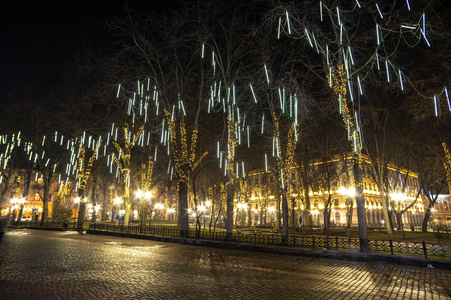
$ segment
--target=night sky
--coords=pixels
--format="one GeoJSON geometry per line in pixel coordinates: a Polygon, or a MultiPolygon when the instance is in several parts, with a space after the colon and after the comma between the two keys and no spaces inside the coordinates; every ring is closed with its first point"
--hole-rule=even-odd
{"type": "MultiPolygon", "coordinates": [[[[97,48],[109,48],[110,37],[107,29],[104,24],[105,18],[125,14],[125,0],[97,0],[93,1],[79,0],[77,1],[61,1],[57,2],[43,1],[26,2],[18,1],[2,1],[0,8],[1,35],[0,50],[0,101],[11,87],[20,87],[28,83],[39,92],[47,92],[53,83],[57,81],[59,73],[59,68],[77,52],[84,44],[93,46],[97,48]]],[[[165,8],[175,1],[140,0],[142,1],[129,1],[129,7],[139,8],[144,7],[165,8]]]]}

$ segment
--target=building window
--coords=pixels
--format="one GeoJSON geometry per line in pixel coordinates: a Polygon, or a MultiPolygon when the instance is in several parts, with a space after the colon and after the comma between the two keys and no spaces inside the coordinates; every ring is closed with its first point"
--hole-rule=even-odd
{"type": "Polygon", "coordinates": [[[339,200],[337,197],[334,202],[334,206],[339,206],[339,200]]]}
{"type": "Polygon", "coordinates": [[[36,193],[35,196],[35,201],[39,201],[40,200],[40,196],[39,193],[36,193]]]}

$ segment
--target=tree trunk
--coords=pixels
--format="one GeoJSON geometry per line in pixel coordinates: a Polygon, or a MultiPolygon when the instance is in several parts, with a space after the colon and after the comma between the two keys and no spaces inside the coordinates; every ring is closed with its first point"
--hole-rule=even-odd
{"type": "Polygon", "coordinates": [[[295,213],[295,199],[293,196],[292,201],[292,221],[293,235],[295,234],[296,230],[295,213]]]}
{"type": "MultiPolygon", "coordinates": [[[[29,165],[28,170],[27,168],[26,175],[24,189],[23,197],[25,201],[25,203],[28,199],[29,191],[31,182],[32,172],[32,165],[29,165]]],[[[23,213],[23,209],[24,205],[22,203],[19,213],[19,217],[17,222],[17,226],[20,226],[21,221],[23,213]]],[[[1,216],[1,212],[0,214],[1,216]]]]}
{"type": "Polygon", "coordinates": [[[48,221],[48,201],[49,203],[48,196],[48,191],[46,196],[44,192],[44,197],[42,201],[43,201],[43,208],[41,216],[41,226],[48,221]]]}
{"type": "Polygon", "coordinates": [[[226,233],[229,234],[233,233],[233,213],[234,208],[233,197],[233,191],[230,172],[228,170],[227,175],[227,210],[226,229],[226,233]]]}
{"type": "Polygon", "coordinates": [[[97,223],[96,222],[97,217],[96,214],[96,210],[95,208],[97,204],[96,193],[95,194],[96,190],[96,176],[93,177],[91,192],[92,211],[91,218],[91,224],[97,223]]]}
{"type": "MultiPolygon", "coordinates": [[[[366,242],[367,238],[367,227],[365,209],[365,203],[363,191],[363,180],[362,171],[359,164],[359,158],[355,156],[354,161],[354,170],[355,190],[357,210],[358,223],[359,229],[359,237],[366,242]]],[[[364,251],[366,247],[365,248],[365,244],[362,250],[364,251]]]]}
{"type": "Polygon", "coordinates": [[[287,237],[288,235],[288,206],[286,193],[286,189],[283,189],[282,192],[282,236],[287,237]]]}
{"type": "Polygon", "coordinates": [[[429,203],[425,213],[424,216],[424,218],[422,224],[422,232],[427,232],[429,220],[431,215],[431,203],[429,203]]]}
{"type": "Polygon", "coordinates": [[[304,213],[303,221],[304,219],[304,225],[308,228],[312,228],[313,224],[313,220],[311,212],[311,206],[308,189],[307,189],[305,190],[304,191],[305,205],[303,215],[304,213]]]}
{"type": "Polygon", "coordinates": [[[402,225],[402,213],[400,212],[396,213],[395,211],[396,220],[397,224],[397,230],[400,231],[401,231],[402,225]]]}
{"type": "Polygon", "coordinates": [[[21,204],[20,207],[19,214],[17,219],[16,226],[20,226],[21,221],[23,213],[23,206],[25,205],[21,204]]]}
{"type": "Polygon", "coordinates": [[[387,229],[387,234],[391,235],[392,233],[393,235],[393,227],[391,217],[389,213],[387,199],[384,190],[382,189],[384,188],[379,186],[380,196],[381,194],[382,209],[385,222],[385,225],[387,229]]]}
{"type": "Polygon", "coordinates": [[[130,216],[131,203],[130,196],[130,190],[128,185],[126,181],[124,191],[124,211],[125,209],[123,225],[125,226],[129,226],[130,216]]]}
{"type": "Polygon", "coordinates": [[[83,233],[83,224],[86,211],[86,204],[84,200],[84,189],[79,189],[78,192],[78,196],[80,200],[79,204],[79,208],[77,224],[77,231],[80,235],[81,234],[83,233]]]}
{"type": "Polygon", "coordinates": [[[253,216],[251,211],[252,207],[250,205],[249,207],[249,202],[247,196],[246,198],[246,202],[248,206],[247,215],[247,226],[250,227],[252,226],[252,218],[253,216]]]}
{"type": "Polygon", "coordinates": [[[189,226],[188,204],[188,190],[187,183],[183,181],[179,181],[179,221],[181,233],[183,237],[184,237],[188,236],[189,226]]]}
{"type": "Polygon", "coordinates": [[[353,203],[352,198],[348,197],[347,197],[346,201],[347,209],[347,220],[348,238],[351,239],[352,235],[351,236],[351,231],[353,212],[353,203]]]}

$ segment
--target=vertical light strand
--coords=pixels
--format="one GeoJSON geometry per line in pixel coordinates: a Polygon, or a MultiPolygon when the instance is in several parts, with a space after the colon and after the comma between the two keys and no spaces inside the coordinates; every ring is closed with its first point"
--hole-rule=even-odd
{"type": "Polygon", "coordinates": [[[445,86],[445,94],[446,96],[449,109],[451,112],[451,105],[448,92],[447,88],[445,86]]]}
{"type": "Polygon", "coordinates": [[[291,35],[291,27],[289,17],[288,11],[286,11],[286,17],[288,29],[288,33],[291,35]]]}
{"type": "Polygon", "coordinates": [[[398,72],[399,74],[399,78],[400,82],[401,90],[404,90],[403,81],[402,77],[402,73],[400,69],[398,72]]]}
{"type": "Polygon", "coordinates": [[[387,75],[387,81],[390,82],[389,68],[388,64],[388,60],[385,60],[386,69],[387,75]]]}
{"type": "Polygon", "coordinates": [[[250,135],[249,124],[247,127],[247,136],[248,148],[250,148],[250,135]]]}
{"type": "Polygon", "coordinates": [[[270,84],[268,72],[266,64],[264,64],[264,68],[267,81],[268,86],[270,84]]]}
{"type": "Polygon", "coordinates": [[[357,75],[357,78],[359,90],[360,95],[363,95],[363,90],[361,85],[361,81],[359,75],[357,75]]]}
{"type": "Polygon", "coordinates": [[[322,1],[320,1],[320,15],[321,23],[323,20],[323,14],[322,1]]]}
{"type": "Polygon", "coordinates": [[[265,172],[268,172],[268,162],[267,155],[265,152],[265,172]]]}
{"type": "Polygon", "coordinates": [[[257,99],[253,88],[251,83],[250,86],[249,84],[254,100],[254,102],[257,103],[257,99]]]}
{"type": "Polygon", "coordinates": [[[382,13],[380,9],[378,4],[376,2],[376,6],[378,11],[381,18],[382,20],[384,18],[382,13]]]}
{"type": "Polygon", "coordinates": [[[381,41],[380,37],[379,28],[379,24],[376,24],[377,39],[377,45],[380,45],[380,41],[381,41]]]}
{"type": "Polygon", "coordinates": [[[434,99],[435,111],[435,116],[438,117],[439,113],[438,104],[438,100],[436,95],[434,95],[434,99]]]}

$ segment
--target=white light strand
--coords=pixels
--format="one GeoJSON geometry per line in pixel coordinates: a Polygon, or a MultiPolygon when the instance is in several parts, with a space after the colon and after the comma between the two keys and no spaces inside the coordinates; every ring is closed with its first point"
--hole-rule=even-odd
{"type": "Polygon", "coordinates": [[[404,90],[403,79],[402,78],[402,74],[401,70],[398,71],[399,75],[399,78],[400,82],[401,90],[404,90]]]}
{"type": "Polygon", "coordinates": [[[289,17],[288,11],[286,11],[286,17],[288,29],[288,33],[291,35],[291,27],[289,17]]]}
{"type": "Polygon", "coordinates": [[[267,81],[268,86],[270,84],[268,72],[266,64],[264,64],[264,68],[267,81]]]}
{"type": "Polygon", "coordinates": [[[376,2],[376,6],[380,16],[382,19],[384,18],[382,13],[380,9],[378,4],[376,2]]]}
{"type": "Polygon", "coordinates": [[[385,61],[386,69],[387,77],[387,81],[390,82],[389,68],[388,64],[388,60],[385,61]]]}
{"type": "Polygon", "coordinates": [[[451,105],[448,92],[447,88],[445,86],[445,90],[444,88],[446,96],[449,109],[451,112],[451,105]]]}
{"type": "Polygon", "coordinates": [[[119,97],[121,88],[121,84],[119,84],[117,91],[117,97],[116,95],[117,99],[119,97]]]}
{"type": "Polygon", "coordinates": [[[434,95],[434,99],[435,111],[435,116],[438,117],[439,113],[438,103],[438,99],[436,95],[434,95]]]}
{"type": "Polygon", "coordinates": [[[268,162],[267,155],[265,152],[265,172],[268,172],[268,162]]]}
{"type": "Polygon", "coordinates": [[[359,75],[357,75],[357,78],[359,90],[360,95],[363,95],[363,90],[361,85],[361,81],[359,75]]]}
{"type": "Polygon", "coordinates": [[[257,99],[253,88],[252,85],[253,84],[249,84],[251,90],[254,100],[255,103],[257,103],[257,99]]]}
{"type": "Polygon", "coordinates": [[[320,1],[320,15],[321,23],[323,20],[323,14],[322,1],[320,1]]]}

